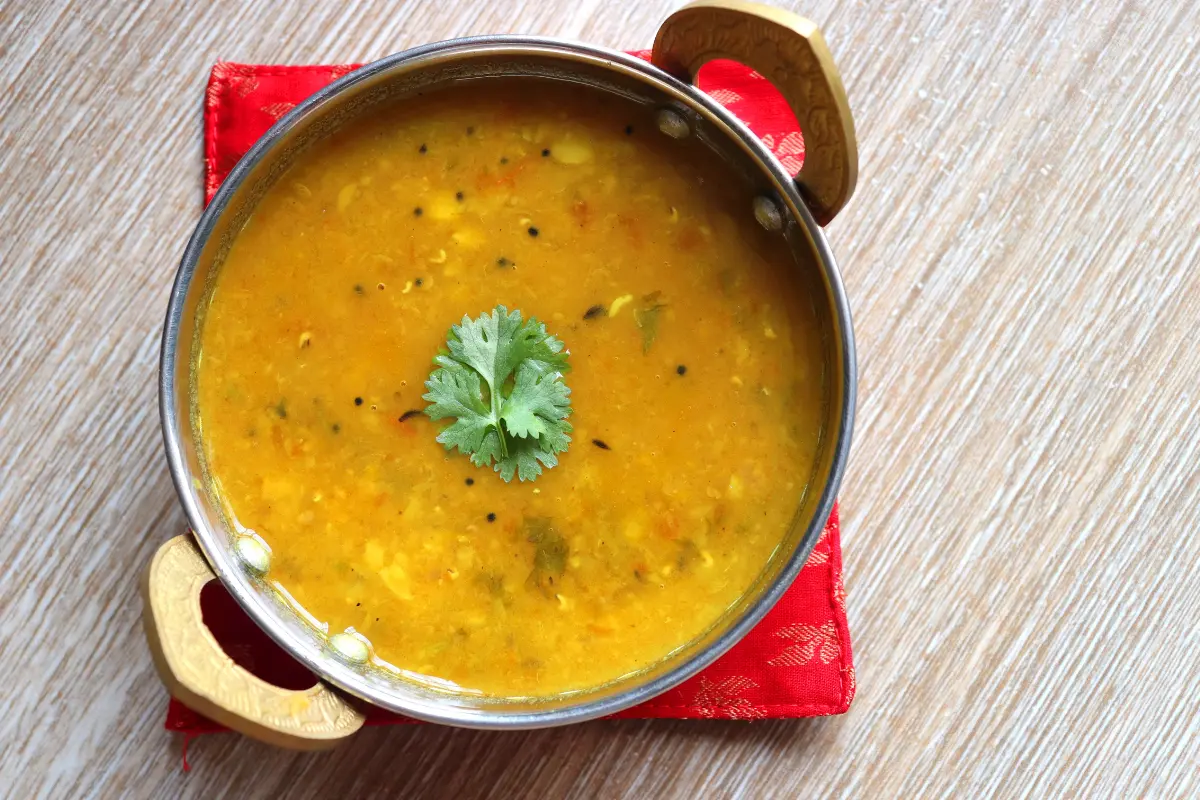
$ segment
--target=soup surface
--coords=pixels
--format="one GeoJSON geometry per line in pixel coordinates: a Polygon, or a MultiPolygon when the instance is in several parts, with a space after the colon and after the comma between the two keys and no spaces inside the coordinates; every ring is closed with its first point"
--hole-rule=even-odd
{"type": "Polygon", "coordinates": [[[309,149],[270,190],[237,238],[217,279],[203,320],[195,395],[208,474],[229,518],[259,534],[272,547],[271,577],[332,633],[351,628],[370,639],[378,660],[491,695],[531,697],[592,687],[651,665],[704,632],[752,586],[785,535],[814,465],[824,396],[822,350],[816,314],[781,236],[764,232],[751,216],[751,191],[698,142],[672,140],[657,131],[651,110],[579,88],[524,82],[451,89],[381,111],[309,149]],[[434,440],[445,424],[425,417],[424,384],[451,325],[502,305],[538,319],[570,349],[571,448],[535,481],[505,480],[434,440]]]}

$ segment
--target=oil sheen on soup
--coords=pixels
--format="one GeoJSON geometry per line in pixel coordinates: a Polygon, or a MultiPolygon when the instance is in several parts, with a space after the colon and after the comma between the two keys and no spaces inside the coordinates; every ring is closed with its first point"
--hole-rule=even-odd
{"type": "Polygon", "coordinates": [[[822,347],[816,314],[781,236],[763,231],[751,215],[751,191],[701,144],[670,139],[657,131],[651,110],[579,89],[525,83],[447,90],[374,113],[307,150],[265,195],[227,254],[203,317],[195,397],[209,482],[230,519],[262,536],[272,550],[270,577],[332,633],[350,629],[367,637],[380,661],[493,696],[543,696],[593,687],[652,665],[711,627],[752,585],[784,538],[811,474],[819,440],[823,397],[822,347]],[[500,305],[540,320],[570,351],[573,441],[556,466],[533,481],[507,481],[435,441],[443,424],[425,417],[424,384],[451,325],[500,305]]]}

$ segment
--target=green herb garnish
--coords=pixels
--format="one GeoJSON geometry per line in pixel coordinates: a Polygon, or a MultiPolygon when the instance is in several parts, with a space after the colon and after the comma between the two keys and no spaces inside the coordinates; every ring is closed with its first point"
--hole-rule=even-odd
{"type": "Polygon", "coordinates": [[[657,336],[660,312],[666,307],[666,303],[661,301],[661,291],[656,291],[643,297],[641,306],[633,311],[635,321],[642,333],[643,341],[643,352],[647,354],[657,336]]]}
{"type": "Polygon", "coordinates": [[[466,316],[449,330],[446,351],[433,359],[437,367],[430,375],[423,398],[431,403],[424,411],[433,420],[456,418],[436,439],[449,450],[458,449],[480,467],[492,465],[507,483],[516,475],[523,481],[537,479],[543,469],[557,466],[557,454],[568,450],[572,426],[565,420],[571,412],[569,390],[561,378],[568,369],[568,354],[562,342],[547,332],[544,325],[534,318],[523,321],[519,310],[510,312],[502,305],[472,321],[466,316]]]}
{"type": "Polygon", "coordinates": [[[555,530],[550,520],[546,518],[532,518],[525,521],[526,539],[534,545],[534,565],[527,579],[527,585],[536,588],[548,597],[554,594],[556,579],[561,579],[565,572],[569,553],[569,546],[564,537],[555,530]]]}

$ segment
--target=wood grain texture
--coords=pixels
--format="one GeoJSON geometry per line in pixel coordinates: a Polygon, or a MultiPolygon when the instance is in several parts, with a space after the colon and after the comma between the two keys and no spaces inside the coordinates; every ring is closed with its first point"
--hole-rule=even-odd
{"type": "Polygon", "coordinates": [[[528,2],[212,3],[67,1],[0,5],[0,564],[0,675],[0,794],[32,796],[658,796],[1196,796],[1200,791],[1200,147],[1200,8],[1188,0],[848,2],[813,0],[796,9],[819,22],[841,67],[862,143],[859,191],[829,229],[855,309],[862,378],[856,442],[842,503],[847,584],[859,693],[846,717],[779,723],[599,722],[564,730],[503,734],[418,727],[367,730],[331,754],[290,754],[227,735],[194,742],[191,774],[180,772],[180,742],[160,729],[166,701],[142,638],[136,576],[158,545],[183,527],[161,452],[154,393],[158,337],[174,267],[201,207],[201,92],[212,61],[348,63],[451,35],[511,31],[563,36],[616,47],[645,47],[674,3],[528,2]]]}

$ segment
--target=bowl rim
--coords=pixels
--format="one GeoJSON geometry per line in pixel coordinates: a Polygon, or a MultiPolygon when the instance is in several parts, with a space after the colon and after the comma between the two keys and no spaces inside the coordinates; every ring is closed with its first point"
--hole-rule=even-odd
{"type": "Polygon", "coordinates": [[[819,538],[835,502],[845,470],[852,438],[857,386],[857,371],[851,314],[840,272],[822,229],[815,222],[792,177],[748,127],[697,87],[679,80],[642,59],[608,48],[546,37],[500,35],[452,39],[408,49],[361,66],[308,97],[271,126],[231,170],[200,217],[183,253],[171,290],[161,343],[159,385],[160,419],[170,474],[193,534],[210,566],[240,606],[275,642],[324,681],[353,696],[385,709],[428,722],[480,729],[525,729],[555,726],[599,718],[625,710],[679,685],[715,661],[757,625],[795,580],[819,538]],[[840,339],[843,399],[837,434],[832,446],[829,475],[806,528],[790,556],[763,593],[706,646],[650,680],[576,704],[569,702],[544,710],[489,712],[487,706],[462,706],[449,702],[412,703],[400,696],[379,691],[355,669],[322,649],[293,635],[238,564],[226,542],[229,532],[210,528],[202,511],[184,453],[185,439],[178,413],[177,382],[180,327],[200,258],[218,222],[239,187],[279,141],[336,96],[358,84],[401,67],[408,69],[448,59],[474,55],[505,55],[553,57],[611,70],[647,83],[716,122],[754,156],[782,190],[790,212],[806,230],[829,288],[835,337],[840,339]]]}

